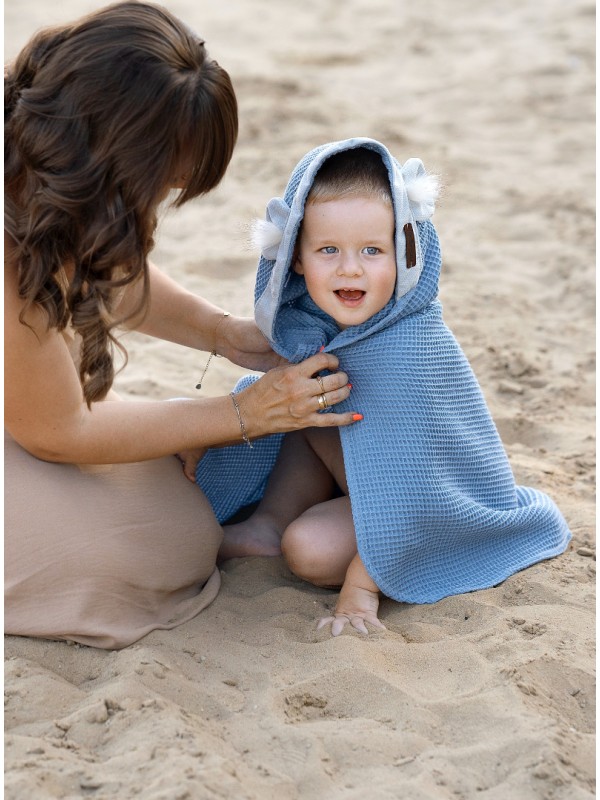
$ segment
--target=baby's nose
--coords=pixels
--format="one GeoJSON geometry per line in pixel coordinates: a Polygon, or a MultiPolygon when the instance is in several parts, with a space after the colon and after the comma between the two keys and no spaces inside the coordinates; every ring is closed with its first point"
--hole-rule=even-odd
{"type": "Polygon", "coordinates": [[[359,259],[355,254],[347,253],[341,259],[338,268],[338,272],[340,275],[353,276],[362,274],[362,266],[359,259]]]}

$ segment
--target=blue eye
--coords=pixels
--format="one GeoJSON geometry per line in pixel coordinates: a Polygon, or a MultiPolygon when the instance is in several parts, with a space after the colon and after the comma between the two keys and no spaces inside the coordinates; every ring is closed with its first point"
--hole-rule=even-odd
{"type": "Polygon", "coordinates": [[[367,255],[376,255],[380,252],[378,247],[373,246],[369,246],[364,248],[364,252],[365,251],[367,255]]]}
{"type": "Polygon", "coordinates": [[[327,246],[321,249],[326,254],[333,254],[337,252],[337,248],[333,246],[327,246]]]}

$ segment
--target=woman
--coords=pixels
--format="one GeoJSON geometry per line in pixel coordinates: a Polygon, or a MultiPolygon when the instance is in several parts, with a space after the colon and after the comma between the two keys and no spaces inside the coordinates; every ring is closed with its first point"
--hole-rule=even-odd
{"type": "MultiPolygon", "coordinates": [[[[185,478],[174,454],[306,427],[352,424],[353,413],[319,415],[321,389],[313,375],[338,366],[337,358],[321,353],[296,366],[283,366],[251,319],[237,318],[182,289],[148,261],[156,225],[156,209],[172,188],[180,189],[176,207],[218,185],[230,160],[237,134],[237,105],[228,74],[207,56],[203,42],[164,8],[144,3],[124,2],[102,9],[69,26],[38,32],[8,69],[5,82],[5,573],[5,632],[70,640],[105,648],[122,648],[155,628],[171,628],[191,618],[215,598],[219,585],[216,557],[223,534],[204,495],[185,478]],[[120,325],[190,347],[217,352],[243,367],[270,372],[234,397],[121,403],[112,391],[114,331],[120,325]]],[[[326,401],[330,406],[348,398],[347,376],[340,371],[325,378],[326,401]]]]}

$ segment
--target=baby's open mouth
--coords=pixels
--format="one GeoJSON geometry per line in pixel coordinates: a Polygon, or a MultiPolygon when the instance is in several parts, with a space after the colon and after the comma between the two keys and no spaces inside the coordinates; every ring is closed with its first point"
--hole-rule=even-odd
{"type": "Polygon", "coordinates": [[[364,290],[352,289],[341,289],[334,292],[341,300],[348,302],[357,301],[361,299],[365,294],[364,290]]]}

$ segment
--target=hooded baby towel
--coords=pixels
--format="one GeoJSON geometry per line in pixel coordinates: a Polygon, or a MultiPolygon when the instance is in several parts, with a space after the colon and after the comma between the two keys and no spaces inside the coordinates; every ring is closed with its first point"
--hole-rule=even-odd
{"type": "MultiPolygon", "coordinates": [[[[539,490],[516,485],[509,462],[477,381],[462,350],[443,320],[437,296],[441,259],[437,234],[430,220],[435,197],[430,180],[418,158],[400,165],[383,145],[371,139],[357,138],[322,146],[308,153],[295,168],[283,197],[269,201],[255,291],[255,318],[276,351],[296,363],[324,348],[336,355],[353,385],[351,399],[335,406],[336,411],[359,409],[364,421],[339,429],[359,553],[369,574],[385,595],[402,602],[432,603],[446,596],[494,586],[520,569],[563,552],[571,536],[564,518],[552,500],[539,490]],[[394,205],[397,278],[395,293],[385,308],[362,324],[340,330],[334,320],[318,308],[307,293],[303,277],[292,270],[293,251],[308,194],[318,169],[332,154],[359,146],[379,152],[388,172],[394,205]]],[[[260,499],[282,436],[259,440],[251,450],[244,445],[210,451],[198,466],[197,479],[222,522],[243,504],[260,499]]]]}

